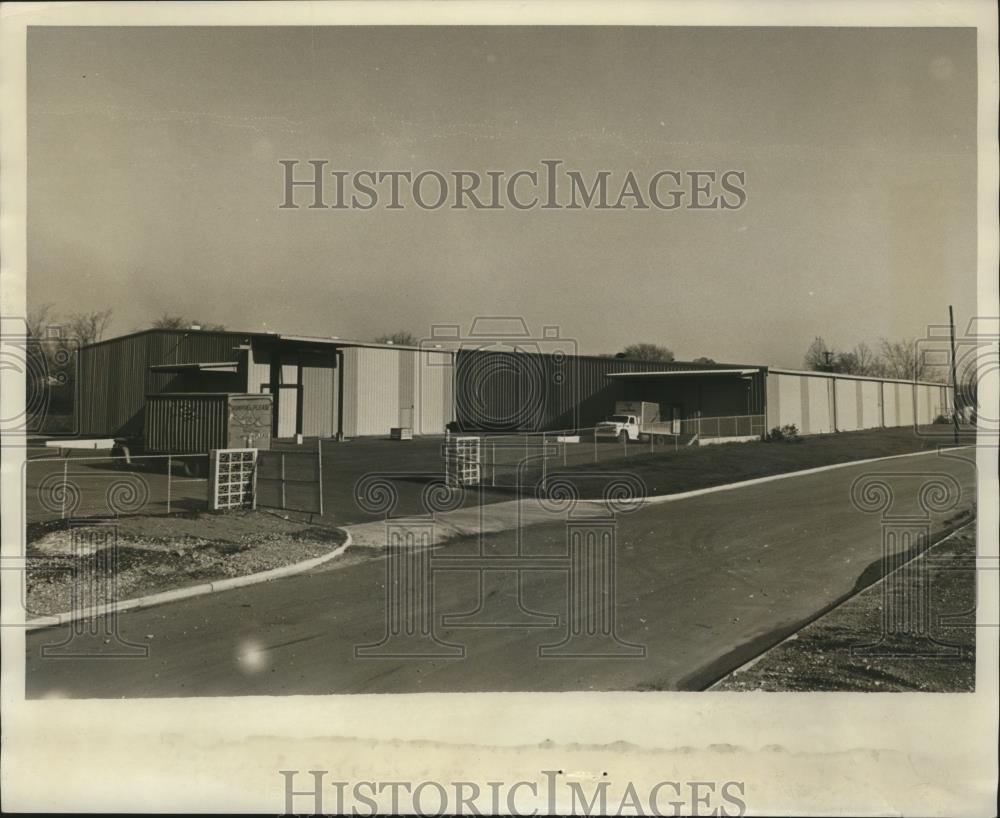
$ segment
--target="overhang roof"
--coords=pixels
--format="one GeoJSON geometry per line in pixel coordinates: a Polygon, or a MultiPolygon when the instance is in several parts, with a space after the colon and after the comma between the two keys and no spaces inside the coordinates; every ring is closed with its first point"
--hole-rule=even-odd
{"type": "Polygon", "coordinates": [[[177,373],[193,371],[236,373],[239,365],[235,362],[196,362],[194,363],[180,363],[151,365],[150,370],[157,372],[177,373]]]}
{"type": "Polygon", "coordinates": [[[680,370],[641,372],[609,373],[605,377],[614,378],[655,378],[670,377],[703,376],[736,375],[742,376],[755,374],[760,371],[759,369],[720,369],[698,370],[680,370]]]}

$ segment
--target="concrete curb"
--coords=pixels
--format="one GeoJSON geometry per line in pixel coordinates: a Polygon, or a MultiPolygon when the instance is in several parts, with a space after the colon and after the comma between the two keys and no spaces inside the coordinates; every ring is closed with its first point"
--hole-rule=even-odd
{"type": "MultiPolygon", "coordinates": [[[[742,481],[669,494],[653,495],[618,502],[631,510],[717,493],[795,477],[806,476],[833,470],[903,458],[976,448],[972,444],[964,446],[925,450],[825,465],[797,471],[780,473],[742,481]]],[[[438,545],[456,538],[483,533],[493,534],[511,530],[519,526],[513,525],[474,530],[469,526],[474,523],[481,524],[482,518],[474,519],[478,507],[472,506],[455,511],[446,512],[435,519],[435,525],[439,530],[433,544],[438,545]],[[470,518],[467,524],[451,522],[466,516],[470,518]]],[[[385,543],[372,542],[368,531],[383,532],[383,522],[354,524],[360,538],[359,544],[366,547],[383,548],[385,543]]],[[[563,518],[547,517],[539,519],[526,519],[512,514],[512,519],[520,519],[522,528],[556,522],[563,518]]],[[[495,510],[499,508],[512,509],[525,502],[523,498],[486,505],[482,508],[495,510]]],[[[401,517],[393,521],[397,526],[404,526],[409,523],[421,525],[426,523],[426,517],[401,517]]],[[[605,501],[598,499],[580,499],[576,502],[581,507],[605,505],[605,501]]],[[[537,503],[532,497],[527,500],[537,503]]]]}
{"type": "MultiPolygon", "coordinates": [[[[677,493],[644,497],[631,502],[637,504],[656,504],[678,500],[780,480],[794,477],[805,476],[832,470],[896,459],[963,450],[969,448],[975,448],[974,443],[963,446],[924,450],[861,460],[849,461],[821,466],[790,472],[786,472],[737,482],[677,493]]],[[[583,500],[582,502],[604,502],[599,500],[583,500]]]]}
{"type": "Polygon", "coordinates": [[[79,620],[107,614],[142,609],[169,602],[252,585],[305,572],[343,554],[352,544],[351,532],[345,528],[340,528],[346,538],[343,544],[325,554],[296,563],[250,574],[157,593],[118,602],[110,606],[99,606],[52,615],[26,622],[25,629],[29,631],[62,625],[79,620]]]}
{"type": "MultiPolygon", "coordinates": [[[[942,536],[913,557],[863,588],[847,596],[814,618],[799,627],[782,639],[756,656],[728,672],[700,692],[717,692],[720,685],[727,680],[750,669],[768,657],[776,650],[791,641],[798,639],[800,633],[808,628],[819,624],[838,613],[845,606],[860,595],[878,588],[882,585],[894,574],[900,571],[916,560],[922,558],[932,549],[952,538],[969,526],[978,522],[975,517],[946,532],[942,536]]],[[[737,693],[744,694],[751,691],[720,691],[724,693],[737,693]]]]}

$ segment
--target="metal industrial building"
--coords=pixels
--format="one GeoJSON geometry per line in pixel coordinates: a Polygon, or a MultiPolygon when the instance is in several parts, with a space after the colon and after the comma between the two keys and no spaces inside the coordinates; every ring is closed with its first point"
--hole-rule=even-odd
{"type": "Polygon", "coordinates": [[[391,427],[408,427],[418,434],[442,434],[454,415],[452,354],[443,352],[302,336],[193,330],[147,330],[85,346],[79,353],[78,423],[81,434],[132,437],[141,436],[146,396],[166,392],[210,392],[271,393],[275,401],[273,436],[350,437],[387,434],[391,427]]]}
{"type": "Polygon", "coordinates": [[[803,435],[873,428],[931,424],[939,415],[947,415],[951,412],[952,400],[951,389],[945,384],[827,373],[799,371],[770,368],[767,375],[766,413],[768,429],[793,423],[803,435]]]}
{"type": "Polygon", "coordinates": [[[750,438],[776,426],[794,424],[804,434],[929,423],[950,409],[950,390],[941,384],[780,369],[760,365],[651,362],[608,357],[472,348],[405,347],[299,335],[193,330],[144,330],[82,348],[79,353],[78,428],[84,436],[141,437],[147,396],[163,393],[270,393],[274,399],[273,435],[278,438],[387,436],[392,427],[410,428],[417,435],[443,434],[453,420],[461,430],[499,432],[585,429],[612,413],[616,400],[656,401],[664,419],[680,424],[716,420],[716,436],[750,438]]]}

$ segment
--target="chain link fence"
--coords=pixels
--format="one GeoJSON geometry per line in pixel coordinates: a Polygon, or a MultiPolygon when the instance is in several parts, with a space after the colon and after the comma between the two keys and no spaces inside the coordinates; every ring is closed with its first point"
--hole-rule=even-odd
{"type": "MultiPolygon", "coordinates": [[[[637,440],[630,439],[625,432],[617,437],[612,434],[602,434],[598,427],[555,431],[494,434],[456,434],[451,440],[477,440],[478,458],[478,484],[490,487],[512,487],[532,484],[556,471],[596,464],[610,464],[641,456],[677,454],[691,446],[733,440],[749,440],[762,437],[765,432],[765,417],[761,415],[698,418],[647,424],[637,440]]],[[[446,470],[454,480],[461,480],[460,471],[464,464],[456,457],[446,457],[446,470]]]]}
{"type": "Polygon", "coordinates": [[[181,455],[109,456],[38,456],[25,462],[25,498],[26,516],[28,524],[60,519],[124,515],[185,513],[207,509],[208,454],[185,454],[181,455]]]}

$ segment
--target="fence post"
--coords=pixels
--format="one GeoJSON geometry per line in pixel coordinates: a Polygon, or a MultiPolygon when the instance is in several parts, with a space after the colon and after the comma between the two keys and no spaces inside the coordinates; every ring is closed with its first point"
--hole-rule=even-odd
{"type": "Polygon", "coordinates": [[[597,463],[598,461],[598,450],[597,445],[596,426],[592,431],[594,462],[597,463]]]}
{"type": "Polygon", "coordinates": [[[543,430],[541,439],[542,441],[542,478],[543,486],[545,481],[547,472],[547,457],[546,434],[543,430]]]}
{"type": "Polygon", "coordinates": [[[286,475],[285,464],[285,452],[282,450],[280,457],[280,467],[281,489],[281,499],[282,507],[283,509],[287,506],[286,497],[286,483],[285,479],[286,475]]]}
{"type": "Polygon", "coordinates": [[[168,453],[167,462],[167,487],[166,510],[168,516],[171,512],[171,490],[172,468],[172,457],[168,453]]]}
{"type": "Polygon", "coordinates": [[[322,517],[324,512],[323,503],[323,479],[322,456],[322,439],[317,440],[317,452],[318,462],[317,466],[318,470],[318,504],[320,517],[322,517]]]}
{"type": "Polygon", "coordinates": [[[496,454],[495,441],[491,441],[491,484],[494,488],[496,485],[496,454]]]}
{"type": "Polygon", "coordinates": [[[68,458],[64,459],[63,482],[61,508],[61,518],[65,520],[66,514],[66,499],[68,492],[68,458]]]}

